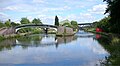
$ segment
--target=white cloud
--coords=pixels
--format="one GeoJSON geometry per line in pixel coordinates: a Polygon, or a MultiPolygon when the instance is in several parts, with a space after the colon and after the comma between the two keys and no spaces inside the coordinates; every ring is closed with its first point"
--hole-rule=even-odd
{"type": "Polygon", "coordinates": [[[18,10],[18,7],[13,6],[9,6],[3,9],[6,10],[13,10],[11,11],[15,10],[18,10]]]}
{"type": "Polygon", "coordinates": [[[42,15],[38,15],[37,17],[41,19],[41,21],[45,24],[54,24],[54,20],[55,16],[42,15]]]}
{"type": "Polygon", "coordinates": [[[92,22],[96,20],[99,20],[97,19],[96,18],[96,17],[100,19],[101,19],[101,17],[105,10],[106,6],[106,4],[102,4],[102,3],[100,4],[98,0],[81,0],[83,1],[77,0],[56,0],[52,1],[48,0],[28,0],[30,1],[24,0],[9,0],[9,2],[6,0],[2,1],[0,1],[0,11],[2,12],[6,11],[6,15],[7,14],[11,17],[9,18],[15,20],[17,19],[21,19],[21,17],[28,16],[28,17],[31,21],[34,18],[39,18],[44,22],[50,24],[54,23],[54,19],[55,15],[58,15],[60,21],[67,19],[71,20],[75,20],[79,22],[92,22]],[[98,17],[100,14],[100,18],[98,17]],[[96,15],[97,13],[97,17],[96,15]],[[96,5],[97,4],[99,5],[96,5]]]}
{"type": "Polygon", "coordinates": [[[46,1],[42,0],[33,0],[33,3],[44,3],[46,1]]]}
{"type": "Polygon", "coordinates": [[[74,20],[78,22],[79,23],[87,23],[92,22],[97,20],[95,18],[92,14],[88,13],[81,13],[77,15],[75,14],[71,14],[69,15],[65,18],[64,19],[74,20]]]}
{"type": "Polygon", "coordinates": [[[93,18],[93,16],[89,13],[80,13],[80,16],[83,16],[80,18],[93,18]]]}
{"type": "Polygon", "coordinates": [[[6,14],[2,12],[0,12],[0,20],[4,21],[8,19],[6,18],[10,17],[6,14]]]}
{"type": "Polygon", "coordinates": [[[92,14],[88,13],[80,13],[80,22],[88,22],[86,23],[92,22],[96,20],[94,16],[92,14]]]}
{"type": "Polygon", "coordinates": [[[34,11],[36,9],[32,6],[27,4],[16,4],[14,5],[8,6],[3,9],[6,10],[21,12],[27,12],[34,11]]]}
{"type": "Polygon", "coordinates": [[[62,7],[56,7],[48,8],[48,7],[43,9],[43,11],[59,11],[70,10],[72,8],[68,6],[64,6],[62,7]]]}
{"type": "Polygon", "coordinates": [[[107,7],[107,4],[99,4],[94,6],[93,5],[92,9],[87,10],[91,13],[96,14],[104,14],[105,11],[107,7]]]}
{"type": "Polygon", "coordinates": [[[1,12],[0,11],[0,15],[7,16],[5,13],[1,12]]]}

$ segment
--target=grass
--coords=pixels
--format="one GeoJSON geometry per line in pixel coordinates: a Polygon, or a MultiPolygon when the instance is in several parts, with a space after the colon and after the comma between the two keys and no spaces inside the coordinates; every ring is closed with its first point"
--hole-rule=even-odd
{"type": "MultiPolygon", "coordinates": [[[[106,61],[111,63],[110,66],[116,66],[120,65],[120,35],[118,34],[109,33],[103,32],[96,32],[94,28],[88,28],[86,29],[85,30],[85,31],[90,32],[97,34],[103,35],[104,37],[99,38],[101,39],[97,39],[97,40],[105,49],[106,50],[110,53],[110,56],[107,57],[107,59],[105,59],[106,61]]],[[[109,66],[109,63],[103,62],[104,64],[104,66],[109,66]]]]}
{"type": "Polygon", "coordinates": [[[0,41],[2,41],[6,39],[17,38],[21,37],[22,36],[24,35],[16,34],[10,34],[12,35],[8,35],[0,36],[0,41]]]}

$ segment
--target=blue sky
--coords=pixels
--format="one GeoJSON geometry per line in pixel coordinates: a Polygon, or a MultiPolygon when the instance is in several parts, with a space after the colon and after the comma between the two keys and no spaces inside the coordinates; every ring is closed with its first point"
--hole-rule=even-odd
{"type": "Polygon", "coordinates": [[[22,17],[26,17],[31,20],[30,21],[34,18],[40,18],[44,24],[54,24],[54,19],[56,15],[57,15],[60,21],[68,19],[69,20],[74,20],[78,22],[79,23],[83,23],[88,22],[86,23],[97,21],[105,17],[104,13],[107,6],[105,2],[104,4],[102,0],[0,0],[0,20],[4,20],[11,19],[13,21],[18,22],[20,21],[22,17]]]}

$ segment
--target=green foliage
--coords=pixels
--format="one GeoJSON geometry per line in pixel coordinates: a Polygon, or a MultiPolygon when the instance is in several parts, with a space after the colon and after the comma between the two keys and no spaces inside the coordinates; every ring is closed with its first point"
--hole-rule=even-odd
{"type": "Polygon", "coordinates": [[[36,34],[43,33],[43,30],[37,27],[35,28],[22,28],[18,30],[18,33],[25,33],[29,32],[33,34],[36,34]]]}
{"type": "Polygon", "coordinates": [[[55,25],[58,26],[59,26],[59,20],[57,16],[55,16],[55,25]]]}
{"type": "Polygon", "coordinates": [[[39,19],[34,18],[32,22],[34,24],[42,24],[41,20],[38,18],[39,19]]]}
{"type": "Polygon", "coordinates": [[[38,34],[43,33],[43,30],[41,30],[37,28],[35,29],[34,29],[32,33],[34,34],[38,34]]]}
{"type": "Polygon", "coordinates": [[[11,23],[10,20],[9,20],[5,22],[5,26],[7,27],[11,27],[11,23]]]}
{"type": "Polygon", "coordinates": [[[60,22],[61,27],[62,26],[64,26],[68,27],[73,28],[74,32],[77,28],[78,30],[78,25],[77,21],[71,21],[71,22],[68,20],[64,20],[60,22]]]}
{"type": "Polygon", "coordinates": [[[19,23],[11,22],[11,20],[9,19],[4,23],[3,24],[1,20],[0,23],[0,28],[3,27],[14,27],[20,25],[19,23]]]}
{"type": "Polygon", "coordinates": [[[0,41],[4,40],[5,38],[6,37],[0,36],[0,41]]]}
{"type": "Polygon", "coordinates": [[[78,25],[77,21],[71,21],[71,23],[73,30],[78,29],[78,25]]]}
{"type": "Polygon", "coordinates": [[[29,19],[25,18],[21,18],[21,22],[20,20],[21,24],[29,24],[30,23],[29,19]]]}
{"type": "Polygon", "coordinates": [[[22,29],[20,29],[16,32],[20,33],[24,33],[25,31],[25,30],[21,28],[22,29]]]}
{"type": "Polygon", "coordinates": [[[17,31],[20,33],[24,33],[34,31],[30,28],[22,28],[17,31]]]}
{"type": "Polygon", "coordinates": [[[70,27],[71,27],[73,26],[69,23],[67,22],[63,24],[63,26],[70,27]]]}
{"type": "Polygon", "coordinates": [[[78,26],[77,21],[71,21],[71,25],[73,25],[77,26],[77,24],[78,26]]]}
{"type": "Polygon", "coordinates": [[[14,27],[20,25],[19,23],[11,22],[11,26],[14,27]]]}
{"type": "Polygon", "coordinates": [[[114,33],[118,33],[119,35],[120,31],[120,25],[119,27],[120,23],[120,8],[119,10],[120,4],[120,0],[104,0],[102,1],[106,1],[108,5],[108,6],[105,13],[109,13],[110,18],[111,17],[109,21],[110,25],[110,31],[114,33]]]}
{"type": "Polygon", "coordinates": [[[108,65],[106,66],[119,66],[120,65],[119,61],[120,63],[120,38],[119,38],[115,36],[110,35],[108,36],[101,36],[101,38],[97,39],[100,44],[104,47],[106,51],[108,51],[110,55],[108,56],[110,57],[105,57],[105,60],[108,62],[110,63],[103,62],[105,61],[101,62],[105,65],[102,66],[106,65],[104,66],[108,65]]]}
{"type": "Polygon", "coordinates": [[[109,22],[108,22],[110,18],[111,17],[106,17],[102,19],[98,22],[94,22],[93,25],[94,23],[96,28],[100,28],[105,32],[109,32],[110,28],[109,27],[109,22]]]}
{"type": "Polygon", "coordinates": [[[4,27],[5,26],[4,23],[0,22],[0,28],[4,27]]]}

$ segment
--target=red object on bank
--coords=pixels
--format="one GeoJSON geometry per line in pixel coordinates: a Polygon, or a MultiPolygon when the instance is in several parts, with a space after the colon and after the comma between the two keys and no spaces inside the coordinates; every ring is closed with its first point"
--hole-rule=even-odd
{"type": "Polygon", "coordinates": [[[100,28],[96,28],[96,32],[102,32],[102,29],[100,28]]]}
{"type": "Polygon", "coordinates": [[[96,35],[96,39],[102,38],[101,37],[101,35],[97,34],[96,35]]]}

